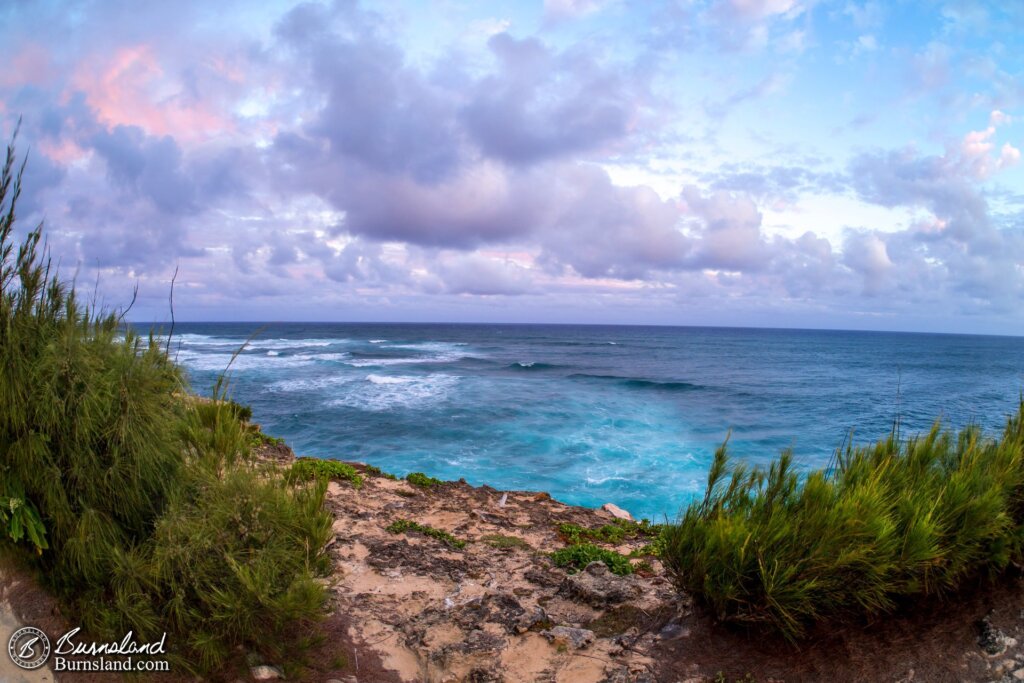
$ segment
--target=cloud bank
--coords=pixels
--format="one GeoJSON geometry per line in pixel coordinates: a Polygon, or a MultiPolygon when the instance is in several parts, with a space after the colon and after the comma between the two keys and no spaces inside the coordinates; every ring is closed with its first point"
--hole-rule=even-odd
{"type": "Polygon", "coordinates": [[[434,18],[415,8],[350,2],[282,4],[272,8],[181,2],[173,10],[116,3],[11,4],[0,12],[11,38],[1,46],[0,117],[9,133],[22,116],[21,142],[32,146],[22,216],[45,220],[54,256],[116,297],[140,283],[142,297],[133,315],[163,320],[169,276],[179,267],[178,319],[489,320],[780,325],[1024,333],[1019,317],[1024,289],[1024,186],[1020,162],[1021,58],[1004,44],[1020,17],[991,7],[919,18],[926,30],[910,33],[879,4],[764,0],[718,0],[639,7],[615,2],[554,2],[456,9],[434,18]]]}

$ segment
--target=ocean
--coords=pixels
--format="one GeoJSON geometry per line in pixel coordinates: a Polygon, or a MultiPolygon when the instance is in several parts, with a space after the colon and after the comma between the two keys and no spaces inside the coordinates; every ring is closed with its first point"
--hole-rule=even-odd
{"type": "Polygon", "coordinates": [[[898,414],[904,435],[928,430],[937,416],[953,428],[975,422],[991,432],[1001,429],[1024,388],[1024,339],[1008,337],[829,331],[662,327],[438,324],[178,323],[170,349],[187,371],[193,389],[207,395],[232,355],[253,332],[257,334],[237,358],[229,373],[231,397],[250,406],[265,432],[286,439],[299,455],[368,462],[400,476],[412,471],[504,489],[542,490],[567,503],[591,506],[612,502],[639,516],[662,522],[702,494],[713,451],[729,436],[728,449],[736,459],[762,465],[789,447],[802,468],[823,467],[846,438],[863,444],[888,434],[898,414]]]}

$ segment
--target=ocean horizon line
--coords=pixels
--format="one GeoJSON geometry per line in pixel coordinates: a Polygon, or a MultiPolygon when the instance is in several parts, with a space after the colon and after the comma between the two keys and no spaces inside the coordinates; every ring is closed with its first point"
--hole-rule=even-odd
{"type": "Polygon", "coordinates": [[[189,320],[168,321],[124,321],[130,326],[210,325],[296,325],[409,326],[512,327],[602,328],[708,330],[774,332],[787,332],[873,334],[1005,338],[1024,338],[1024,334],[917,330],[826,327],[787,327],[744,325],[687,325],[648,323],[582,323],[526,322],[462,321],[391,321],[369,320],[189,320]]]}

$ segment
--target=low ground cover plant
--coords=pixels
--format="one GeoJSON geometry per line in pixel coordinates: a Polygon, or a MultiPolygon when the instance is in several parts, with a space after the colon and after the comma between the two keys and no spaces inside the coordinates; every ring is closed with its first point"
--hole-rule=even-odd
{"type": "Polygon", "coordinates": [[[415,486],[428,489],[439,485],[443,483],[442,480],[429,476],[421,472],[413,472],[408,474],[405,478],[407,482],[415,486]]]}
{"type": "Polygon", "coordinates": [[[385,528],[386,531],[393,534],[401,534],[409,532],[415,532],[438,540],[456,549],[463,549],[466,545],[466,541],[457,538],[448,532],[428,525],[405,519],[398,519],[385,528]]]}
{"type": "Polygon", "coordinates": [[[590,543],[580,543],[567,546],[558,550],[551,554],[552,561],[556,566],[578,571],[583,569],[592,562],[603,562],[613,574],[622,576],[632,574],[634,570],[632,565],[627,557],[616,552],[590,543]]]}
{"type": "Polygon", "coordinates": [[[304,457],[296,459],[287,475],[291,480],[309,480],[317,478],[328,480],[341,480],[348,481],[357,489],[361,487],[365,478],[352,466],[338,461],[304,457]]]}

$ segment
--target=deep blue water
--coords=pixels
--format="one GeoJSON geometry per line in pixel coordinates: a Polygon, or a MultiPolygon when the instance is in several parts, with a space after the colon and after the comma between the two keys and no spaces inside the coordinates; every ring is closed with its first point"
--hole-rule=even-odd
{"type": "MultiPolygon", "coordinates": [[[[508,489],[545,490],[565,502],[594,506],[613,501],[636,515],[658,519],[673,515],[702,490],[711,455],[731,429],[730,450],[736,457],[765,464],[783,448],[791,447],[803,467],[823,466],[852,429],[857,443],[887,435],[899,409],[905,434],[928,429],[938,415],[953,427],[976,421],[989,430],[1000,430],[1024,386],[1024,338],[822,331],[596,326],[404,324],[269,324],[239,356],[230,373],[233,398],[249,405],[266,432],[286,439],[299,454],[364,461],[400,475],[414,471],[508,489]]],[[[206,394],[234,351],[260,324],[178,324],[173,346],[196,390],[206,394]]]]}

